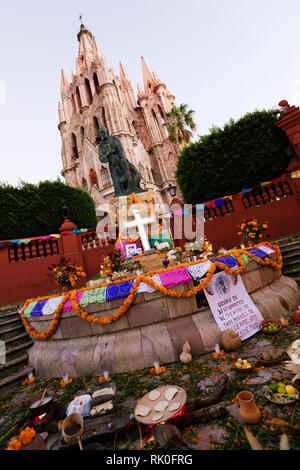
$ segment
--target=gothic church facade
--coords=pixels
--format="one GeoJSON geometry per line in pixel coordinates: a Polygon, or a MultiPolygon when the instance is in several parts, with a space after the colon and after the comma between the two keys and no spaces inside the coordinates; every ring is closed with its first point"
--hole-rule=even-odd
{"type": "Polygon", "coordinates": [[[59,127],[62,143],[61,155],[63,168],[61,173],[68,185],[80,187],[90,193],[95,202],[96,207],[104,207],[110,198],[115,195],[107,164],[100,163],[98,156],[97,141],[100,126],[105,126],[110,134],[119,138],[123,146],[126,156],[142,174],[142,188],[156,191],[160,201],[165,203],[169,201],[167,186],[175,183],[174,172],[176,168],[178,148],[171,142],[165,124],[165,114],[171,110],[175,103],[175,98],[164,83],[148,67],[144,59],[141,59],[144,85],[144,90],[139,85],[136,99],[131,83],[121,63],[118,77],[112,66],[108,64],[93,35],[82,25],[78,34],[79,50],[76,62],[76,76],[72,71],[71,82],[69,82],[63,70],[61,78],[61,101],[58,106],[59,116],[59,127]]]}

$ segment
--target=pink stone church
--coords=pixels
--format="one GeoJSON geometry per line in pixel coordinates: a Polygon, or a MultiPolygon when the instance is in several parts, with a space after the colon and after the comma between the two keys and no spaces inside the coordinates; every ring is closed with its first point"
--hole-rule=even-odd
{"type": "Polygon", "coordinates": [[[71,82],[68,81],[63,70],[61,78],[61,102],[59,102],[59,128],[63,145],[61,152],[63,168],[61,173],[68,185],[80,187],[89,192],[98,207],[105,209],[108,200],[114,196],[114,190],[107,164],[100,163],[98,156],[97,139],[99,135],[99,127],[106,126],[110,135],[119,137],[126,156],[138,169],[142,176],[141,188],[154,190],[162,203],[169,203],[168,185],[176,183],[174,175],[177,161],[178,147],[171,142],[164,124],[165,116],[173,107],[175,98],[164,83],[159,79],[155,73],[150,71],[144,59],[141,59],[144,85],[144,91],[139,85],[136,99],[130,80],[121,63],[118,77],[112,66],[108,64],[93,35],[82,25],[78,34],[79,50],[76,62],[76,75],[72,72],[71,82]]]}

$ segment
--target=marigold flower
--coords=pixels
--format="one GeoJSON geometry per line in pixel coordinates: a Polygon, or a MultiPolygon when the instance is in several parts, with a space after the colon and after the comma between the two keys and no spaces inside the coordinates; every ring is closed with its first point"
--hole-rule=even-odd
{"type": "Polygon", "coordinates": [[[34,428],[26,427],[25,430],[21,431],[19,435],[20,442],[24,445],[29,444],[32,440],[36,434],[34,428]]]}
{"type": "Polygon", "coordinates": [[[21,446],[21,442],[19,440],[15,439],[11,441],[10,441],[7,448],[5,449],[8,450],[20,450],[21,446]]]}

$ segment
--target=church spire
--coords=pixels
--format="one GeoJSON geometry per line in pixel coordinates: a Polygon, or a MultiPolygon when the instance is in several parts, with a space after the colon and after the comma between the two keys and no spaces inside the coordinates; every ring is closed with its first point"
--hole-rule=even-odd
{"type": "Polygon", "coordinates": [[[69,87],[69,83],[65,74],[64,70],[62,68],[61,75],[61,94],[66,91],[69,87]]]}
{"type": "Polygon", "coordinates": [[[86,29],[82,22],[81,25],[80,32],[76,35],[79,43],[78,62],[80,67],[83,68],[88,66],[95,61],[98,56],[99,50],[96,43],[94,36],[90,32],[90,31],[86,29]]]}
{"type": "Polygon", "coordinates": [[[141,56],[142,68],[144,84],[145,91],[147,91],[149,83],[149,82],[152,83],[154,82],[154,79],[152,74],[144,58],[142,57],[141,56]]]}
{"type": "Polygon", "coordinates": [[[124,81],[129,80],[129,78],[121,62],[119,63],[120,71],[120,80],[126,82],[124,81]]]}

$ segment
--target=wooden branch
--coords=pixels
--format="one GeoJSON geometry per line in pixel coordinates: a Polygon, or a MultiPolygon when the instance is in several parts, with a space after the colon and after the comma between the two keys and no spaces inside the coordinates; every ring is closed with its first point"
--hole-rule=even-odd
{"type": "Polygon", "coordinates": [[[225,376],[221,378],[219,382],[216,384],[215,389],[209,396],[190,399],[186,402],[187,415],[197,409],[206,407],[214,404],[220,402],[227,388],[228,384],[228,378],[225,374],[225,376]]]}
{"type": "Polygon", "coordinates": [[[181,433],[175,425],[171,424],[163,424],[155,426],[154,425],[153,432],[153,436],[157,442],[161,447],[166,448],[170,446],[171,445],[175,445],[181,442],[182,441],[182,437],[181,433]]]}
{"type": "Polygon", "coordinates": [[[176,420],[176,424],[180,427],[188,426],[192,424],[198,424],[205,423],[211,420],[217,419],[224,416],[228,413],[225,402],[221,402],[214,405],[207,407],[195,410],[191,412],[187,412],[182,416],[176,420]]]}

